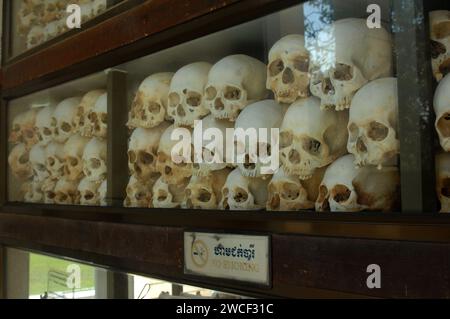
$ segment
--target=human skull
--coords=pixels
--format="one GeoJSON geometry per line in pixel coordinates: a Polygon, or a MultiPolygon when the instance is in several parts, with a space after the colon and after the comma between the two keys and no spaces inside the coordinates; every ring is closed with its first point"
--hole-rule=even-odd
{"type": "Polygon", "coordinates": [[[130,138],[128,154],[128,163],[130,174],[135,176],[138,180],[144,181],[148,179],[153,175],[159,173],[156,166],[157,164],[158,150],[162,134],[169,127],[169,123],[164,122],[157,127],[149,129],[142,128],[138,128],[134,130],[130,138]]]}
{"type": "Polygon", "coordinates": [[[241,170],[237,168],[230,173],[222,190],[222,200],[220,205],[221,209],[228,210],[260,210],[265,209],[268,198],[268,185],[270,182],[269,178],[265,179],[257,177],[251,178],[242,175],[241,170]]]}
{"type": "MultiPolygon", "coordinates": [[[[172,135],[177,128],[173,125],[172,125],[166,129],[161,137],[159,145],[156,167],[157,171],[161,174],[164,181],[171,185],[176,185],[185,179],[192,176],[193,168],[192,159],[193,155],[192,146],[189,142],[189,147],[191,147],[189,154],[183,154],[181,149],[177,153],[176,147],[179,142],[171,139],[172,135]]],[[[192,131],[184,128],[179,130],[187,131],[192,137],[192,131]]]]}
{"type": "Polygon", "coordinates": [[[73,97],[64,100],[58,104],[53,115],[53,121],[56,127],[54,133],[55,140],[60,143],[66,142],[69,138],[69,137],[75,133],[76,129],[73,124],[77,111],[78,106],[81,101],[81,97],[73,97]]]}
{"type": "Polygon", "coordinates": [[[437,81],[439,81],[450,72],[450,11],[444,10],[430,12],[430,29],[432,64],[433,73],[437,81]]]}
{"type": "Polygon", "coordinates": [[[193,176],[185,190],[185,198],[182,207],[186,209],[198,209],[209,210],[218,209],[222,199],[222,189],[225,184],[227,178],[231,171],[230,169],[224,168],[226,169],[211,172],[208,176],[193,176]]]}
{"type": "Polygon", "coordinates": [[[58,180],[52,177],[48,177],[43,183],[42,186],[43,200],[45,204],[55,204],[55,200],[56,196],[55,190],[56,184],[58,180]]]}
{"type": "Polygon", "coordinates": [[[189,182],[189,178],[184,179],[180,180],[177,184],[167,184],[161,176],[157,181],[153,187],[153,198],[152,203],[154,208],[179,208],[183,202],[185,193],[185,189],[189,182]]]}
{"type": "Polygon", "coordinates": [[[92,131],[92,135],[96,137],[105,138],[107,137],[107,123],[108,119],[107,108],[107,93],[105,93],[99,97],[96,102],[93,108],[89,113],[87,117],[88,117],[89,123],[88,125],[92,131]]]}
{"type": "Polygon", "coordinates": [[[100,204],[100,200],[99,196],[98,191],[100,184],[89,181],[85,176],[80,182],[78,186],[78,194],[77,194],[80,205],[87,206],[97,206],[100,204]]]}
{"type": "Polygon", "coordinates": [[[38,142],[38,138],[35,133],[35,129],[34,129],[36,122],[36,113],[37,113],[35,109],[32,109],[21,113],[16,116],[13,121],[11,131],[9,138],[9,142],[15,144],[21,143],[25,143],[27,147],[30,147],[38,142]]]}
{"type": "Polygon", "coordinates": [[[354,163],[355,160],[353,155],[350,154],[340,158],[330,165],[326,171],[322,182],[319,189],[319,196],[316,203],[316,210],[320,212],[328,211],[335,212],[358,212],[363,210],[388,212],[393,210],[398,202],[399,174],[397,167],[384,167],[380,169],[375,166],[356,167],[354,163]]]}
{"type": "Polygon", "coordinates": [[[59,143],[55,142],[50,142],[46,148],[46,167],[49,172],[53,178],[60,178],[65,174],[64,170],[65,164],[65,159],[64,144],[59,143]]]}
{"type": "Polygon", "coordinates": [[[100,206],[108,206],[107,191],[107,179],[105,179],[101,184],[98,190],[98,192],[100,200],[100,206]]]}
{"type": "Polygon", "coordinates": [[[247,138],[236,141],[236,148],[238,156],[238,166],[244,176],[253,177],[259,177],[266,175],[264,178],[274,173],[279,167],[279,165],[273,168],[271,173],[262,174],[262,168],[271,156],[276,154],[272,154],[272,149],[277,152],[277,145],[272,145],[273,139],[279,136],[272,136],[271,129],[279,129],[282,123],[286,111],[286,107],[280,105],[273,100],[264,100],[252,104],[246,107],[241,113],[237,119],[235,125],[235,132],[241,129],[245,131],[250,130],[255,130],[257,141],[252,138],[247,138]],[[266,129],[266,133],[259,130],[266,129]]]}
{"type": "MultiPolygon", "coordinates": [[[[211,113],[201,121],[202,147],[202,162],[195,161],[193,165],[193,176],[208,176],[213,171],[221,170],[230,165],[227,162],[225,149],[226,145],[227,129],[233,129],[235,124],[227,120],[221,120],[215,119],[211,113]]],[[[193,141],[194,145],[195,141],[193,141]]]]}
{"type": "Polygon", "coordinates": [[[257,59],[241,54],[239,55],[232,55],[224,58],[215,64],[209,72],[208,81],[205,92],[206,105],[215,118],[222,119],[226,119],[234,122],[241,111],[248,105],[257,101],[267,98],[268,92],[265,87],[266,81],[266,65],[257,59]]]}
{"type": "Polygon", "coordinates": [[[152,207],[152,202],[153,198],[152,190],[154,185],[156,181],[159,177],[159,175],[155,175],[148,180],[143,181],[139,180],[134,176],[131,176],[128,185],[126,189],[127,196],[124,202],[124,207],[143,208],[148,208],[152,207]]]}
{"type": "Polygon", "coordinates": [[[442,148],[446,151],[450,151],[450,74],[448,74],[440,82],[436,90],[434,97],[434,108],[436,116],[436,120],[435,124],[436,130],[438,134],[442,148]]]}
{"type": "Polygon", "coordinates": [[[42,183],[46,179],[50,176],[50,172],[48,170],[46,166],[46,148],[38,143],[37,145],[33,146],[30,151],[29,158],[32,168],[34,175],[34,181],[42,183]]]}
{"type": "Polygon", "coordinates": [[[45,42],[45,31],[44,27],[37,25],[32,27],[27,36],[26,46],[28,50],[39,45],[45,42]]]}
{"type": "Polygon", "coordinates": [[[347,126],[348,122],[348,112],[338,112],[334,110],[320,110],[320,101],[314,97],[309,98],[299,100],[290,106],[285,115],[280,132],[280,155],[282,164],[285,171],[288,175],[295,175],[299,176],[301,180],[306,180],[311,178],[317,168],[325,167],[342,155],[346,154],[346,147],[348,136],[347,126]]]}
{"type": "Polygon", "coordinates": [[[52,21],[59,20],[63,18],[62,12],[60,4],[64,1],[56,0],[43,0],[42,3],[41,20],[43,24],[47,24],[52,21]]]}
{"type": "Polygon", "coordinates": [[[128,127],[133,128],[139,127],[144,128],[152,128],[161,124],[165,119],[167,115],[167,111],[168,96],[170,88],[170,84],[174,74],[172,73],[157,73],[146,78],[141,84],[137,92],[130,110],[129,115],[128,127]]]}
{"type": "Polygon", "coordinates": [[[42,189],[43,182],[35,179],[32,180],[32,181],[25,183],[23,189],[25,192],[24,197],[24,201],[27,203],[31,203],[35,204],[42,203],[44,200],[44,195],[42,189]]]}
{"type": "Polygon", "coordinates": [[[38,21],[38,16],[31,7],[27,4],[23,2],[20,7],[20,8],[18,12],[18,31],[21,36],[26,36],[29,32],[32,26],[36,24],[37,19],[38,21]]]}
{"type": "Polygon", "coordinates": [[[356,164],[360,166],[369,165],[382,165],[394,160],[399,152],[398,127],[398,107],[397,80],[394,78],[383,78],[372,81],[359,90],[353,99],[350,110],[348,127],[349,137],[347,147],[348,151],[355,156],[356,164]]]}
{"type": "Polygon", "coordinates": [[[20,180],[25,180],[29,178],[33,175],[33,170],[29,158],[29,152],[24,144],[18,144],[13,147],[10,153],[8,159],[9,166],[13,175],[20,180]]]}
{"type": "Polygon", "coordinates": [[[269,196],[266,207],[268,211],[296,211],[301,210],[314,209],[316,200],[317,200],[319,186],[325,172],[325,168],[317,169],[311,179],[301,181],[297,176],[287,175],[284,169],[280,168],[274,176],[269,184],[268,189],[269,196]]]}
{"type": "Polygon", "coordinates": [[[272,90],[275,95],[275,99],[280,103],[291,104],[300,98],[305,98],[310,95],[309,88],[309,68],[310,58],[309,53],[306,49],[304,36],[296,34],[292,34],[284,37],[274,44],[269,53],[269,60],[267,80],[267,88],[272,90]]]}
{"type": "Polygon", "coordinates": [[[59,179],[55,187],[55,203],[61,205],[74,205],[79,204],[78,199],[78,186],[79,182],[70,180],[65,176],[59,179]]]}
{"type": "Polygon", "coordinates": [[[440,212],[445,213],[450,213],[450,153],[439,153],[436,157],[436,192],[438,196],[441,206],[440,212]]]}
{"type": "Polygon", "coordinates": [[[175,73],[172,79],[169,92],[168,103],[168,110],[169,116],[173,118],[176,126],[183,126],[194,127],[194,120],[200,120],[211,112],[209,110],[206,106],[203,96],[204,90],[208,80],[208,74],[212,66],[211,64],[204,62],[196,62],[183,67],[175,73]]]}
{"type": "Polygon", "coordinates": [[[317,36],[317,47],[312,46],[308,48],[311,54],[310,73],[311,73],[310,88],[313,95],[321,98],[321,109],[334,108],[339,111],[349,108],[354,94],[366,83],[378,78],[392,76],[392,40],[390,34],[383,28],[368,28],[366,20],[350,18],[337,21],[329,29],[323,30],[317,36]],[[320,51],[328,53],[321,56],[320,51]]]}
{"type": "Polygon", "coordinates": [[[74,123],[73,125],[80,134],[82,136],[89,137],[93,137],[93,127],[90,125],[87,117],[93,109],[101,95],[105,94],[105,90],[93,90],[84,95],[79,106],[78,106],[76,115],[74,119],[74,123]]]}
{"type": "Polygon", "coordinates": [[[89,141],[89,138],[83,137],[79,134],[75,134],[69,138],[64,147],[64,158],[65,166],[64,170],[65,176],[68,180],[73,181],[80,180],[83,176],[83,153],[89,141]]]}
{"type": "Polygon", "coordinates": [[[53,142],[55,128],[52,121],[53,114],[55,110],[55,106],[48,105],[50,106],[43,107],[36,115],[35,128],[35,134],[36,134],[40,144],[44,146],[48,145],[52,140],[53,142]]]}
{"type": "Polygon", "coordinates": [[[87,144],[82,154],[82,163],[83,171],[85,176],[88,181],[93,182],[99,184],[107,177],[107,144],[105,140],[95,137],[94,136],[87,144]]]}

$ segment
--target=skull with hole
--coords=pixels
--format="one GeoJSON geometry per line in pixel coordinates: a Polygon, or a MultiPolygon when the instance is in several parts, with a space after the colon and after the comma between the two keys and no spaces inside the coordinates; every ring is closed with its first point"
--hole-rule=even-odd
{"type": "Polygon", "coordinates": [[[185,198],[182,207],[186,209],[198,209],[209,210],[218,209],[222,198],[222,189],[224,186],[227,178],[231,171],[230,169],[224,168],[226,169],[211,172],[208,176],[195,176],[191,177],[190,181],[185,191],[185,198]]]}
{"type": "Polygon", "coordinates": [[[80,180],[83,176],[83,153],[86,147],[90,140],[89,139],[78,134],[75,134],[68,139],[64,146],[64,160],[65,164],[64,169],[64,173],[66,178],[71,181],[75,181],[80,180]]]}
{"type": "Polygon", "coordinates": [[[128,185],[126,189],[127,196],[124,202],[124,207],[143,208],[151,208],[153,198],[152,189],[155,183],[160,176],[158,175],[154,175],[149,179],[144,181],[138,180],[135,176],[131,176],[128,185]]]}
{"type": "Polygon", "coordinates": [[[268,189],[269,196],[266,207],[268,211],[294,211],[312,209],[315,207],[315,201],[317,200],[319,187],[326,169],[322,168],[316,170],[312,178],[302,181],[296,176],[287,175],[284,169],[280,168],[274,176],[269,184],[268,189]]]}
{"type": "Polygon", "coordinates": [[[305,40],[302,35],[292,34],[284,37],[274,44],[269,53],[269,61],[267,81],[267,88],[272,90],[275,95],[275,99],[280,103],[291,104],[300,98],[305,98],[310,95],[309,88],[309,68],[310,58],[309,53],[305,47],[305,40]]]}
{"type": "Polygon", "coordinates": [[[32,109],[21,113],[14,118],[11,131],[9,138],[9,142],[14,144],[23,143],[29,148],[30,147],[38,142],[38,138],[36,134],[35,134],[36,114],[37,113],[35,109],[32,109]]]}
{"type": "Polygon", "coordinates": [[[107,123],[108,119],[107,110],[107,93],[105,93],[99,97],[96,102],[92,110],[88,114],[89,130],[92,130],[92,135],[96,137],[105,138],[107,137],[107,123]]]}
{"type": "Polygon", "coordinates": [[[87,144],[83,151],[82,156],[82,165],[84,174],[87,180],[94,183],[100,184],[106,178],[107,174],[107,144],[105,140],[100,138],[94,137],[87,144]]]}
{"type": "Polygon", "coordinates": [[[209,73],[207,86],[205,92],[206,105],[215,118],[228,120],[234,122],[241,111],[248,105],[257,101],[262,100],[268,97],[268,92],[265,87],[266,81],[266,65],[257,59],[244,55],[232,55],[222,59],[213,66],[209,73]]]}
{"type": "Polygon", "coordinates": [[[397,82],[396,78],[383,78],[371,82],[364,86],[354,97],[350,111],[349,122],[348,126],[349,136],[347,150],[355,156],[357,166],[371,165],[382,165],[394,162],[399,152],[399,143],[397,135],[398,109],[397,82]]]}
{"type": "Polygon", "coordinates": [[[85,176],[80,182],[78,186],[78,200],[80,204],[80,205],[87,206],[97,206],[100,204],[100,200],[98,191],[100,184],[93,182],[89,181],[85,176]]]}
{"type": "Polygon", "coordinates": [[[244,211],[257,210],[265,209],[268,198],[268,185],[271,179],[269,178],[265,179],[258,177],[251,178],[242,175],[241,171],[238,167],[229,174],[222,191],[222,199],[219,207],[224,210],[240,210],[244,211]]]}
{"type": "MultiPolygon", "coordinates": [[[[222,170],[228,166],[225,152],[227,129],[233,129],[235,124],[227,120],[221,120],[215,119],[213,115],[209,115],[201,121],[201,129],[202,139],[201,143],[202,147],[202,162],[196,160],[193,165],[193,176],[207,176],[214,171],[222,170]]],[[[194,146],[197,141],[193,141],[194,146]]]]}
{"type": "Polygon", "coordinates": [[[50,172],[48,170],[46,166],[46,148],[43,146],[38,144],[33,146],[30,151],[29,158],[32,168],[34,175],[34,181],[42,183],[46,179],[50,176],[50,172]]]}
{"type": "Polygon", "coordinates": [[[33,175],[33,170],[29,158],[29,151],[24,144],[18,144],[13,147],[10,153],[8,159],[9,166],[13,175],[20,180],[25,180],[29,178],[33,175]]]}
{"type": "Polygon", "coordinates": [[[316,203],[316,210],[320,212],[328,211],[335,212],[357,212],[365,210],[372,211],[381,211],[386,212],[393,211],[398,203],[399,173],[397,167],[384,167],[380,169],[375,166],[356,167],[354,163],[354,156],[350,154],[340,158],[330,165],[326,171],[322,182],[319,188],[319,196],[316,203]]]}
{"type": "Polygon", "coordinates": [[[130,128],[135,128],[139,127],[144,128],[152,128],[161,124],[165,119],[167,115],[166,109],[167,111],[168,96],[170,88],[170,84],[174,74],[172,73],[157,73],[146,78],[140,85],[132,104],[129,114],[129,120],[127,126],[130,128]]]}
{"type": "Polygon", "coordinates": [[[35,204],[42,203],[44,200],[44,195],[42,190],[43,182],[35,179],[33,179],[33,180],[24,184],[23,191],[25,191],[24,196],[24,201],[27,203],[31,203],[35,204]]]}
{"type": "Polygon", "coordinates": [[[128,163],[130,174],[135,176],[138,180],[144,181],[148,180],[153,175],[158,174],[157,165],[158,150],[162,134],[169,127],[169,123],[164,122],[157,127],[149,129],[142,128],[138,128],[134,130],[130,138],[128,154],[128,163]]]}
{"type": "Polygon", "coordinates": [[[177,185],[185,179],[191,177],[193,172],[193,154],[191,142],[191,139],[188,141],[184,140],[180,142],[177,140],[172,140],[172,134],[175,139],[180,138],[180,134],[188,136],[191,138],[192,135],[192,130],[185,128],[178,128],[173,125],[165,130],[160,140],[156,167],[157,171],[162,175],[162,179],[167,183],[171,185],[177,185]],[[183,143],[183,148],[177,149],[179,143],[183,143]],[[185,147],[187,152],[183,152],[185,147]]]}
{"type": "Polygon", "coordinates": [[[181,207],[184,199],[185,193],[185,189],[189,182],[189,178],[182,179],[178,183],[174,184],[169,184],[165,182],[162,176],[156,181],[152,191],[153,197],[152,204],[154,208],[177,208],[181,207]]]}
{"type": "Polygon", "coordinates": [[[203,95],[208,79],[208,75],[212,65],[205,62],[196,62],[183,67],[175,73],[172,79],[169,92],[168,103],[168,112],[170,117],[174,119],[175,126],[181,126],[194,127],[194,120],[199,120],[209,114],[210,112],[204,101],[203,95]]]}
{"type": "Polygon", "coordinates": [[[70,180],[65,176],[56,182],[55,191],[55,203],[61,205],[75,205],[79,204],[78,197],[78,189],[79,181],[70,180]]]}
{"type": "Polygon", "coordinates": [[[46,167],[50,174],[54,178],[60,178],[65,174],[64,170],[65,164],[65,159],[64,144],[59,143],[55,142],[52,142],[47,145],[46,150],[46,167]]]}
{"type": "Polygon", "coordinates": [[[76,132],[76,128],[73,124],[77,111],[78,106],[81,102],[81,97],[72,97],[64,100],[58,104],[53,115],[52,124],[55,124],[54,137],[55,141],[62,143],[66,142],[69,138],[71,136],[76,132]]]}
{"type": "Polygon", "coordinates": [[[435,125],[439,138],[442,148],[446,151],[450,151],[450,73],[439,83],[434,96],[434,108],[436,116],[436,120],[435,125]]]}
{"type": "Polygon", "coordinates": [[[105,179],[101,184],[98,190],[99,197],[100,201],[100,206],[108,206],[107,195],[107,179],[105,179]]]}
{"type": "Polygon", "coordinates": [[[54,128],[52,118],[55,110],[55,106],[48,105],[50,106],[43,107],[37,114],[35,124],[35,133],[41,145],[46,146],[53,141],[54,136],[54,132],[55,126],[54,128]]]}
{"type": "Polygon", "coordinates": [[[438,196],[441,206],[440,212],[445,213],[450,213],[450,153],[440,153],[436,155],[436,192],[438,196]]]}
{"type": "Polygon", "coordinates": [[[55,204],[55,199],[56,195],[55,190],[56,184],[58,180],[52,177],[49,177],[44,181],[42,185],[43,201],[46,204],[55,204]]]}
{"type": "Polygon", "coordinates": [[[430,29],[432,64],[433,74],[437,81],[439,81],[450,72],[450,11],[444,10],[430,12],[430,29]]]}
{"type": "Polygon", "coordinates": [[[272,145],[272,141],[277,141],[278,135],[273,136],[271,129],[279,129],[281,125],[286,111],[286,107],[280,105],[273,100],[264,100],[252,104],[246,107],[241,113],[237,119],[235,125],[235,133],[238,137],[236,141],[236,151],[238,156],[237,160],[238,166],[244,176],[253,177],[261,177],[266,178],[275,173],[279,166],[273,167],[267,167],[278,163],[278,144],[272,145]],[[263,167],[267,169],[267,173],[262,170],[263,167]],[[273,158],[274,154],[277,157],[273,158]]]}
{"type": "Polygon", "coordinates": [[[311,93],[321,99],[321,109],[334,108],[338,110],[344,110],[349,108],[354,94],[366,83],[378,78],[392,76],[392,40],[390,34],[383,28],[369,29],[365,20],[352,18],[337,21],[328,29],[321,31],[316,38],[317,43],[308,48],[311,53],[310,71],[311,75],[310,86],[311,93]],[[330,48],[334,49],[330,55],[330,48]]]}
{"type": "Polygon", "coordinates": [[[78,105],[76,116],[75,116],[73,125],[80,134],[81,136],[88,137],[93,137],[93,127],[90,125],[87,117],[94,108],[98,100],[105,92],[104,90],[93,90],[84,95],[79,106],[78,105]]]}
{"type": "Polygon", "coordinates": [[[281,126],[280,135],[280,155],[283,168],[288,175],[294,175],[299,176],[301,180],[307,180],[311,178],[316,170],[326,166],[333,162],[336,158],[346,154],[346,147],[348,136],[347,126],[348,122],[348,112],[338,112],[334,110],[321,110],[319,106],[321,101],[314,97],[309,98],[299,100],[292,104],[287,111],[281,126]]]}

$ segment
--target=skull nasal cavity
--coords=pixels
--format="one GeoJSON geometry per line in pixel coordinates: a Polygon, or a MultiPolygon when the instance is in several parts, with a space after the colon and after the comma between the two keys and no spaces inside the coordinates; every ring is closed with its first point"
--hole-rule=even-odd
{"type": "Polygon", "coordinates": [[[212,196],[211,197],[211,193],[206,190],[201,190],[199,195],[198,200],[203,203],[206,203],[210,201],[212,196]]]}
{"type": "Polygon", "coordinates": [[[367,152],[367,148],[365,144],[361,138],[358,138],[356,145],[357,149],[358,152],[361,153],[365,153],[367,152]]]}
{"type": "Polygon", "coordinates": [[[289,161],[293,164],[299,164],[301,160],[299,152],[293,149],[293,150],[290,151],[289,156],[289,161]]]}
{"type": "Polygon", "coordinates": [[[245,190],[241,188],[237,188],[235,194],[234,198],[235,202],[239,203],[243,203],[247,201],[248,199],[248,194],[245,190]]]}
{"type": "Polygon", "coordinates": [[[291,69],[287,67],[283,73],[282,80],[284,84],[290,84],[294,82],[295,80],[294,75],[291,69]]]}
{"type": "Polygon", "coordinates": [[[333,198],[337,203],[345,202],[350,198],[351,192],[345,185],[336,185],[334,189],[334,194],[333,198]]]}
{"type": "Polygon", "coordinates": [[[223,108],[225,108],[223,103],[221,99],[219,98],[218,97],[215,101],[214,106],[216,110],[221,111],[225,109],[223,108]]]}
{"type": "Polygon", "coordinates": [[[177,109],[177,115],[181,117],[185,117],[186,115],[186,114],[182,106],[180,104],[177,109]]]}
{"type": "Polygon", "coordinates": [[[280,196],[277,194],[275,194],[272,198],[270,204],[270,208],[274,210],[279,209],[280,207],[280,196]]]}
{"type": "Polygon", "coordinates": [[[94,159],[96,158],[92,159],[91,160],[91,168],[96,169],[100,168],[101,166],[101,161],[98,159],[94,159]]]}
{"type": "Polygon", "coordinates": [[[334,94],[334,86],[332,84],[330,79],[328,78],[327,78],[323,80],[322,85],[322,90],[324,94],[334,94]]]}

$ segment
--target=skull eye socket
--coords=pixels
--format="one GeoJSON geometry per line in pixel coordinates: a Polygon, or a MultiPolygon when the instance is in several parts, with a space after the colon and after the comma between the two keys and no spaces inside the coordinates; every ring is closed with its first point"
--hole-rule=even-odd
{"type": "Polygon", "coordinates": [[[68,195],[63,193],[58,193],[57,197],[59,202],[63,202],[67,201],[68,197],[68,195]]]}
{"type": "Polygon", "coordinates": [[[442,183],[443,184],[440,192],[442,196],[450,198],[450,178],[445,178],[442,183]]]}
{"type": "Polygon", "coordinates": [[[180,96],[176,93],[170,93],[169,98],[169,104],[171,107],[175,107],[179,105],[181,101],[180,96]]]}
{"type": "Polygon", "coordinates": [[[46,197],[49,199],[53,200],[56,196],[56,194],[54,192],[50,191],[49,190],[46,194],[46,197]]]}
{"type": "Polygon", "coordinates": [[[100,117],[101,118],[101,122],[104,124],[107,124],[107,115],[106,113],[102,113],[100,117]]]}
{"type": "Polygon", "coordinates": [[[293,135],[289,132],[281,132],[280,137],[280,146],[281,148],[285,148],[291,146],[293,142],[293,135]]]}
{"type": "Polygon", "coordinates": [[[248,199],[249,197],[247,192],[243,189],[239,187],[235,190],[235,192],[234,199],[236,203],[245,203],[248,199]]]}
{"type": "Polygon", "coordinates": [[[285,200],[293,200],[297,199],[300,195],[300,191],[299,186],[296,185],[292,183],[285,183],[284,185],[283,183],[281,197],[285,200]]]}
{"type": "Polygon", "coordinates": [[[70,157],[68,160],[69,165],[73,167],[75,167],[79,164],[79,160],[78,159],[74,157],[70,157]]]}
{"type": "Polygon", "coordinates": [[[23,165],[28,163],[29,161],[29,156],[28,154],[24,154],[20,156],[18,162],[19,160],[19,163],[23,165]]]}
{"type": "Polygon", "coordinates": [[[338,63],[340,64],[337,64],[333,74],[334,79],[341,81],[350,81],[353,77],[353,67],[349,65],[338,63]]]}
{"type": "Polygon", "coordinates": [[[450,59],[445,60],[439,67],[439,71],[444,75],[442,76],[446,76],[449,72],[450,74],[450,59]]]}
{"type": "Polygon", "coordinates": [[[197,107],[201,105],[202,101],[202,96],[199,94],[194,92],[190,92],[186,100],[186,102],[189,106],[193,107],[197,107]]]}
{"type": "Polygon", "coordinates": [[[236,101],[241,99],[242,93],[241,95],[241,90],[238,88],[230,86],[228,86],[225,88],[224,95],[225,99],[227,100],[236,101]]]}
{"type": "Polygon", "coordinates": [[[160,113],[161,109],[161,108],[160,104],[159,104],[155,102],[151,102],[148,107],[148,111],[153,114],[157,114],[160,113]]]}
{"type": "Polygon", "coordinates": [[[446,48],[442,43],[435,41],[431,40],[431,55],[433,59],[436,59],[441,55],[446,53],[446,48]]]}
{"type": "Polygon", "coordinates": [[[30,139],[32,139],[34,136],[34,131],[32,130],[25,130],[24,134],[25,136],[25,138],[30,139]]]}
{"type": "Polygon", "coordinates": [[[328,211],[330,210],[328,201],[329,193],[327,187],[324,185],[320,185],[319,190],[319,194],[317,202],[321,205],[321,210],[324,211],[328,211]]]}
{"type": "Polygon", "coordinates": [[[96,196],[90,191],[86,191],[85,196],[84,194],[84,199],[88,201],[93,199],[96,196]]]}
{"type": "Polygon", "coordinates": [[[382,141],[387,138],[389,132],[389,128],[382,124],[378,122],[374,121],[369,124],[368,135],[369,138],[373,140],[378,142],[382,141]]]}
{"type": "Polygon", "coordinates": [[[129,151],[128,154],[129,162],[131,163],[135,163],[137,158],[136,159],[136,155],[134,151],[129,151]]]}
{"type": "Polygon", "coordinates": [[[303,141],[303,148],[304,150],[312,155],[316,155],[320,154],[322,144],[318,141],[314,139],[310,138],[303,141]]]}
{"type": "Polygon", "coordinates": [[[445,113],[438,121],[437,126],[438,130],[441,135],[445,137],[449,137],[450,135],[450,113],[445,113]]]}
{"type": "Polygon", "coordinates": [[[71,124],[67,123],[68,122],[63,122],[61,126],[61,130],[66,133],[70,133],[72,128],[71,124]]]}
{"type": "Polygon", "coordinates": [[[49,157],[47,160],[47,164],[51,167],[52,167],[54,166],[56,162],[54,158],[53,157],[49,157]]]}
{"type": "Polygon", "coordinates": [[[201,189],[198,196],[198,200],[203,203],[207,203],[211,200],[212,196],[210,192],[209,191],[205,189],[201,189]]]}
{"type": "Polygon", "coordinates": [[[43,130],[43,134],[46,136],[51,136],[52,134],[51,130],[48,128],[44,128],[43,130]]]}
{"type": "Polygon", "coordinates": [[[136,200],[140,201],[144,199],[145,199],[146,195],[144,192],[137,192],[135,196],[136,200]]]}
{"type": "Polygon", "coordinates": [[[300,56],[301,57],[298,57],[293,61],[294,67],[297,70],[301,72],[306,73],[309,71],[309,66],[310,62],[308,57],[304,57],[300,56]]]}
{"type": "Polygon", "coordinates": [[[344,203],[350,198],[351,192],[345,185],[338,184],[340,185],[336,185],[333,190],[333,198],[335,202],[340,203],[344,203]]]}
{"type": "Polygon", "coordinates": [[[269,65],[269,73],[271,77],[277,76],[279,74],[284,70],[284,62],[280,59],[278,59],[274,61],[269,65]]]}
{"type": "Polygon", "coordinates": [[[211,86],[206,89],[206,96],[207,100],[209,100],[210,101],[215,99],[217,95],[217,90],[213,87],[211,86]]]}
{"type": "Polygon", "coordinates": [[[139,155],[139,162],[140,162],[145,165],[151,165],[154,161],[154,157],[150,153],[144,152],[140,152],[139,155]]]}
{"type": "Polygon", "coordinates": [[[38,164],[37,166],[36,164],[36,169],[41,172],[45,172],[46,171],[46,167],[42,164],[38,164]]]}
{"type": "Polygon", "coordinates": [[[98,159],[92,158],[94,159],[90,159],[90,167],[93,169],[97,169],[101,167],[101,161],[98,159]]]}

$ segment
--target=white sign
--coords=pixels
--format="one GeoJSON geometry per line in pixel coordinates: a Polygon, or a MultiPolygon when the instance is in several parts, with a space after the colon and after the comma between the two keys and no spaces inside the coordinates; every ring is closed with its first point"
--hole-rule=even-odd
{"type": "Polygon", "coordinates": [[[188,232],[184,236],[184,241],[185,273],[190,274],[241,281],[266,285],[270,285],[269,246],[269,236],[255,236],[188,232]]]}

